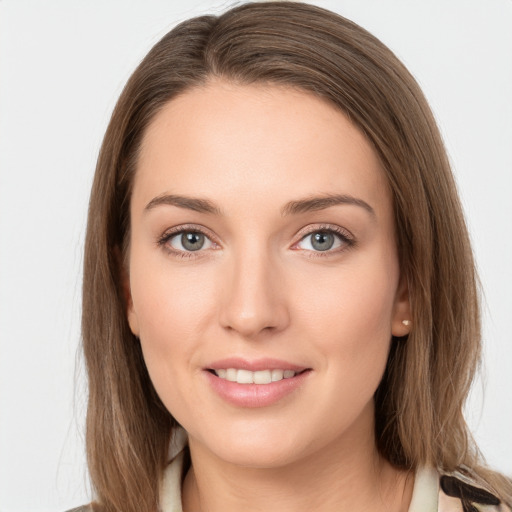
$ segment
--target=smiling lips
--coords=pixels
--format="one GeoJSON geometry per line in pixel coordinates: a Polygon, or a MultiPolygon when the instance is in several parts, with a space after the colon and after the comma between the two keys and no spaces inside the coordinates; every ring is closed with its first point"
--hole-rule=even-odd
{"type": "Polygon", "coordinates": [[[311,368],[301,367],[277,360],[264,360],[256,362],[249,362],[239,359],[229,359],[212,364],[204,373],[212,389],[225,401],[237,407],[250,408],[270,406],[277,403],[287,396],[298,390],[312,372],[311,368]]]}

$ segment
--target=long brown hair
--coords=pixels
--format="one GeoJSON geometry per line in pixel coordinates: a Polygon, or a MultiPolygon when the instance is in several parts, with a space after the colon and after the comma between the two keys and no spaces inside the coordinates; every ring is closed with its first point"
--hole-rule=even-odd
{"type": "MultiPolygon", "coordinates": [[[[87,455],[92,482],[103,510],[130,512],[157,511],[160,481],[175,421],[162,404],[149,379],[139,343],[128,328],[120,283],[122,262],[129,235],[129,204],[138,151],[145,130],[162,106],[186,90],[217,77],[240,84],[266,83],[298,88],[325,99],[341,111],[365,134],[380,158],[392,191],[401,271],[408,283],[413,315],[413,329],[407,338],[393,340],[386,372],[376,394],[376,443],[382,455],[397,467],[413,469],[428,463],[448,472],[463,465],[479,469],[478,454],[469,434],[462,411],[480,356],[480,322],[476,273],[466,226],[443,143],[428,104],[414,79],[388,48],[361,27],[327,10],[296,2],[260,2],[239,6],[220,16],[201,16],[180,24],[155,45],[130,78],[114,110],[100,152],[90,201],[84,265],[82,334],[89,380],[89,400],[87,416],[87,455]]],[[[479,473],[491,480],[501,497],[511,492],[506,481],[481,468],[479,473]]]]}

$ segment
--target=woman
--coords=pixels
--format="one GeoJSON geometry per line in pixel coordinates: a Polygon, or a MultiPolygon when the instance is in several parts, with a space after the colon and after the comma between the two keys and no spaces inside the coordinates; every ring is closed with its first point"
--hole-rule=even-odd
{"type": "Polygon", "coordinates": [[[84,267],[83,336],[90,390],[87,424],[88,461],[98,499],[94,509],[111,511],[172,510],[412,510],[509,510],[511,482],[481,466],[461,412],[480,353],[479,317],[474,265],[464,220],[442,142],[429,109],[416,83],[393,54],[365,30],[330,12],[304,4],[267,2],[239,6],[218,17],[200,17],[178,25],[151,50],[129,81],[118,102],[104,140],[91,195],[84,267]]]}

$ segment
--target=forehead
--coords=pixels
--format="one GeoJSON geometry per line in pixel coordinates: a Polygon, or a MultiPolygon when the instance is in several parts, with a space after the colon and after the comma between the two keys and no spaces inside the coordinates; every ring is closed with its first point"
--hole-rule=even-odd
{"type": "Polygon", "coordinates": [[[213,81],[203,86],[191,89],[169,102],[155,117],[146,131],[140,151],[134,187],[134,192],[148,200],[161,193],[192,193],[199,196],[214,196],[221,201],[237,200],[249,205],[259,196],[283,202],[291,197],[319,193],[351,193],[375,203],[390,202],[388,187],[379,159],[369,142],[341,111],[326,101],[310,93],[284,86],[268,85],[238,85],[222,81],[213,81]]]}

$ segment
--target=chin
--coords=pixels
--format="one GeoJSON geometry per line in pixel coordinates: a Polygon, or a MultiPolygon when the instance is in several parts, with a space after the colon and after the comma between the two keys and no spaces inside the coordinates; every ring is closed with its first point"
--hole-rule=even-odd
{"type": "Polygon", "coordinates": [[[216,457],[228,463],[243,467],[249,467],[257,469],[283,467],[296,461],[305,456],[314,449],[306,439],[303,432],[292,433],[289,429],[278,427],[270,428],[270,425],[251,424],[248,429],[223,429],[219,436],[212,436],[209,431],[207,442],[201,444],[216,457]]]}
{"type": "Polygon", "coordinates": [[[296,461],[300,456],[296,449],[284,450],[269,446],[256,448],[244,446],[234,446],[228,448],[224,447],[215,454],[224,461],[237,466],[256,469],[263,469],[282,468],[296,461]]]}

